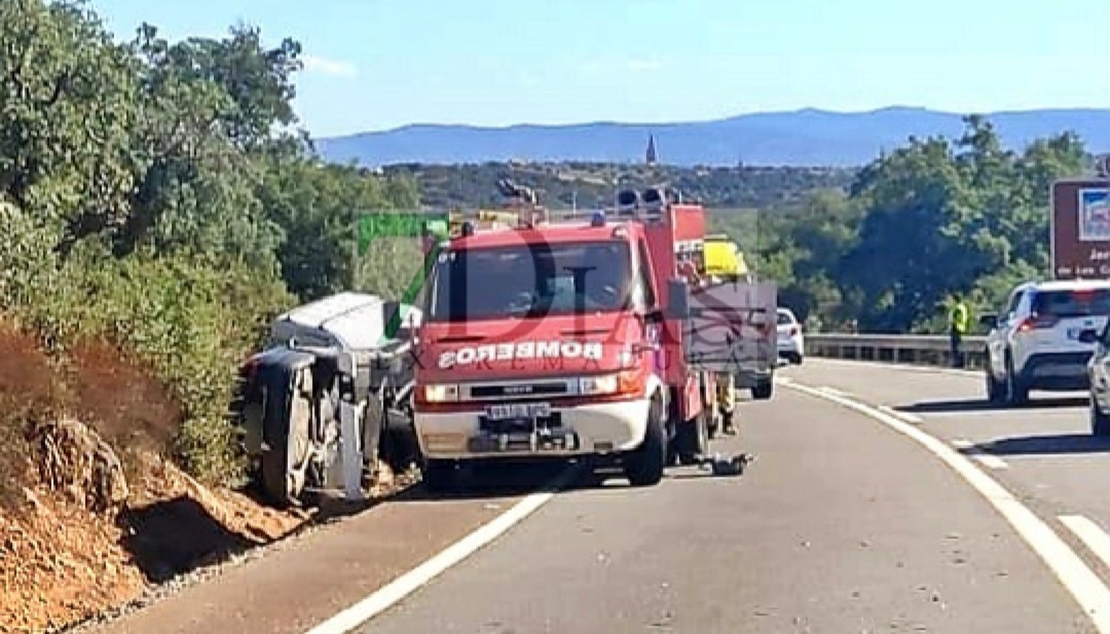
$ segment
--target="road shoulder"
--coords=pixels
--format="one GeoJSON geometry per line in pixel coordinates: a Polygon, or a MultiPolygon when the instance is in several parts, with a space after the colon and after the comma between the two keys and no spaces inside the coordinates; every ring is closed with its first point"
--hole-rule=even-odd
{"type": "Polygon", "coordinates": [[[360,514],[338,520],[302,538],[296,538],[262,558],[231,569],[213,579],[189,587],[146,608],[88,630],[94,634],[212,634],[218,632],[266,632],[272,634],[302,634],[405,573],[511,508],[523,495],[467,499],[421,500],[417,488],[413,493],[382,504],[360,514]]]}

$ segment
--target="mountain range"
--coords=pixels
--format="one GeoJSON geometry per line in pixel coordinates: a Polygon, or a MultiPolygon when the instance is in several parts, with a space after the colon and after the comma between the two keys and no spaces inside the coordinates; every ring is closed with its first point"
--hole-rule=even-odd
{"type": "MultiPolygon", "coordinates": [[[[497,128],[442,124],[417,124],[386,130],[313,140],[320,155],[326,160],[372,167],[403,163],[446,164],[516,161],[587,161],[613,163],[644,162],[649,137],[653,137],[659,163],[682,166],[720,166],[731,165],[851,167],[867,164],[884,150],[903,145],[911,135],[921,138],[938,134],[954,139],[964,131],[963,114],[900,106],[864,112],[835,112],[816,109],[748,114],[718,120],[651,124],[610,122],[558,125],[523,124],[497,128]]],[[[1084,139],[1090,152],[1110,151],[1110,109],[1076,108],[982,113],[995,127],[1006,146],[1017,150],[1034,139],[1072,130],[1084,139]]]]}

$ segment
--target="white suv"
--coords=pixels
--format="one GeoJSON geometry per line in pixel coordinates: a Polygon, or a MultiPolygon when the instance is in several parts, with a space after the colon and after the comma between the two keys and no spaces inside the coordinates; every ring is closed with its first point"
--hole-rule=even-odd
{"type": "Polygon", "coordinates": [[[786,308],[778,307],[777,312],[777,340],[778,356],[795,365],[800,365],[804,358],[804,340],[801,325],[792,311],[786,308]]]}
{"type": "Polygon", "coordinates": [[[1030,390],[1067,391],[1089,389],[1087,365],[1094,351],[1093,344],[1080,341],[1080,332],[1092,329],[1102,331],[1110,314],[1110,281],[1092,280],[1029,282],[1017,286],[1011,293],[1005,310],[1001,316],[985,315],[979,320],[991,327],[986,346],[986,384],[989,401],[1019,404],[1027,401],[1030,390]]]}

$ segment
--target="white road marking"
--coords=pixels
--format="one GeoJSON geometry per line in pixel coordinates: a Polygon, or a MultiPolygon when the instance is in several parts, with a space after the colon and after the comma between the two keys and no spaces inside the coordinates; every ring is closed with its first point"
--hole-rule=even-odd
{"type": "Polygon", "coordinates": [[[976,448],[975,443],[966,439],[955,439],[949,442],[954,447],[964,451],[966,455],[969,455],[977,461],[989,468],[995,470],[1007,469],[1008,465],[1005,461],[996,456],[985,453],[981,450],[976,448]]]}
{"type": "Polygon", "coordinates": [[[1091,552],[1106,566],[1110,566],[1110,536],[1093,521],[1083,516],[1077,515],[1058,516],[1061,522],[1078,537],[1091,552]]]}
{"type": "Polygon", "coordinates": [[[1003,460],[993,455],[981,453],[972,453],[973,458],[988,468],[995,470],[1007,469],[1008,467],[1007,463],[1003,460]]]}
{"type": "Polygon", "coordinates": [[[790,388],[839,404],[878,421],[919,443],[964,479],[992,505],[1039,556],[1073,597],[1101,634],[1110,634],[1110,590],[1102,581],[1053,529],[1004,488],[960,453],[940,440],[904,422],[877,409],[850,399],[829,394],[821,390],[795,383],[790,388]]]}
{"type": "Polygon", "coordinates": [[[420,588],[436,577],[484,547],[522,521],[554,497],[554,491],[565,484],[565,478],[561,478],[546,491],[529,495],[502,514],[408,572],[326,621],[312,628],[305,634],[345,634],[360,626],[420,588]]]}
{"type": "Polygon", "coordinates": [[[822,386],[816,389],[818,389],[830,395],[844,397],[848,396],[848,394],[842,391],[830,386],[822,386]]]}
{"type": "Polygon", "coordinates": [[[907,422],[914,424],[920,424],[925,422],[923,418],[917,415],[910,413],[899,411],[890,406],[882,405],[878,408],[886,413],[899,418],[907,422]]]}

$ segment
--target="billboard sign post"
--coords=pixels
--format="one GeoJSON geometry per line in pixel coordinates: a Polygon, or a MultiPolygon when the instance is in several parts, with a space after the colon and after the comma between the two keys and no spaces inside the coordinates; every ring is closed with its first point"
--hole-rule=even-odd
{"type": "Polygon", "coordinates": [[[1062,180],[1053,183],[1051,193],[1052,210],[1050,220],[1052,278],[1059,279],[1110,278],[1110,178],[1062,180]]]}

